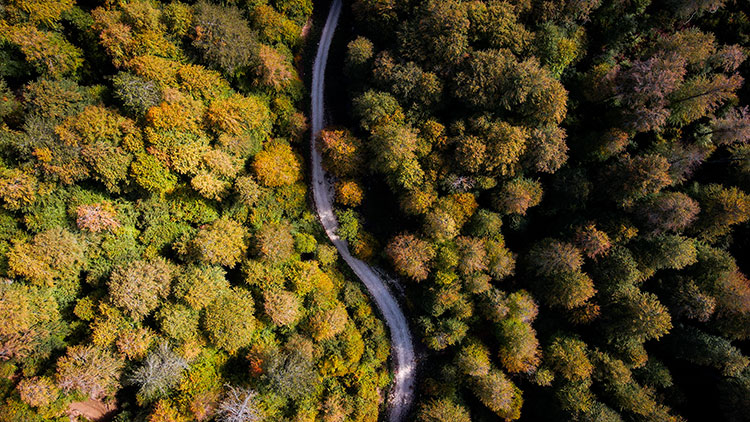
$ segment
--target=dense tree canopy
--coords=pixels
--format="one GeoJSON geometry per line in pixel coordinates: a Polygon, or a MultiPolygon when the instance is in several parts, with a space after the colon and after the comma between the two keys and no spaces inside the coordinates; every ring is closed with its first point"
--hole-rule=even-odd
{"type": "MultiPolygon", "coordinates": [[[[0,378],[0,422],[98,420],[92,409],[104,409],[113,422],[323,420],[375,421],[389,378],[387,333],[367,297],[359,291],[307,208],[302,138],[307,132],[305,88],[300,75],[311,44],[313,2],[304,0],[170,2],[148,0],[99,2],[11,0],[0,6],[0,378]]],[[[356,204],[365,194],[354,180],[340,189],[344,203],[356,204]]]]}
{"type": "MultiPolygon", "coordinates": [[[[335,124],[314,135],[330,180],[341,236],[355,255],[393,273],[423,357],[411,419],[424,422],[520,420],[623,421],[746,420],[750,406],[750,287],[747,254],[750,223],[750,95],[745,82],[750,66],[750,7],[747,2],[719,0],[355,0],[348,3],[331,49],[326,120],[335,124]]],[[[304,0],[181,1],[117,0],[99,2],[8,0],[0,8],[0,421],[65,421],[87,400],[112,407],[112,421],[376,421],[390,383],[388,335],[374,308],[315,220],[306,186],[306,84],[327,2],[304,0]]]]}
{"type": "Polygon", "coordinates": [[[745,393],[749,285],[747,281],[748,180],[749,99],[746,84],[750,8],[741,1],[569,1],[419,0],[407,2],[358,0],[351,5],[354,29],[345,42],[343,75],[348,83],[350,114],[342,111],[318,140],[325,168],[334,179],[341,235],[355,247],[366,238],[385,247],[371,258],[401,276],[408,308],[415,316],[423,345],[434,352],[427,360],[416,416],[422,420],[546,420],[613,421],[743,420],[736,409],[747,409],[745,393]],[[704,396],[705,390],[722,386],[721,395],[704,396]]]}

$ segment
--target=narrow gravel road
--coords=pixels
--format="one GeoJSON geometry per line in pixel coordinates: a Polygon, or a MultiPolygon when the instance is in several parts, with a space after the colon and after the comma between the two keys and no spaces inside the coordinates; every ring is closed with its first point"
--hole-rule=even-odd
{"type": "Polygon", "coordinates": [[[319,218],[328,236],[348,264],[368,289],[384,317],[390,330],[393,354],[395,380],[389,399],[389,421],[400,422],[408,412],[413,399],[415,380],[415,357],[411,333],[406,319],[398,303],[388,288],[385,281],[367,264],[351,255],[347,243],[337,235],[338,222],[333,212],[333,194],[322,166],[322,158],[316,144],[316,139],[324,124],[324,92],[325,72],[329,49],[340,15],[342,4],[341,0],[333,0],[327,20],[321,36],[314,64],[311,94],[312,102],[312,132],[311,141],[312,163],[312,186],[315,204],[319,218]]]}

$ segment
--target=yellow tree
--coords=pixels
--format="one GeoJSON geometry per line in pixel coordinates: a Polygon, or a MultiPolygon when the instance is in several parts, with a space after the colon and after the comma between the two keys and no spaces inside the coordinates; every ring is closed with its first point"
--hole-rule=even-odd
{"type": "Polygon", "coordinates": [[[37,72],[56,78],[74,74],[83,63],[82,51],[69,42],[60,33],[42,31],[31,25],[15,26],[2,25],[0,29],[0,37],[17,46],[37,72]]]}
{"type": "Polygon", "coordinates": [[[60,391],[58,387],[54,384],[49,377],[38,377],[25,378],[20,381],[16,387],[23,402],[34,407],[41,407],[48,406],[58,398],[60,391]]]}
{"type": "Polygon", "coordinates": [[[24,206],[27,206],[34,202],[37,192],[37,179],[32,175],[24,172],[19,169],[4,169],[0,171],[0,197],[5,202],[5,207],[11,210],[16,210],[24,206]]]}
{"type": "Polygon", "coordinates": [[[243,226],[239,223],[228,218],[221,218],[208,225],[201,228],[196,236],[191,242],[191,248],[194,254],[199,260],[212,265],[217,264],[229,267],[234,267],[244,256],[248,247],[245,238],[247,234],[243,226]]]}
{"type": "Polygon", "coordinates": [[[301,161],[288,144],[278,143],[273,143],[260,152],[256,155],[252,165],[256,176],[259,182],[265,186],[270,187],[278,187],[292,184],[301,179],[301,161]]]}
{"type": "Polygon", "coordinates": [[[108,283],[110,295],[114,304],[126,311],[129,316],[136,320],[142,319],[156,308],[162,300],[170,294],[173,269],[171,264],[163,258],[158,258],[152,261],[136,261],[125,267],[120,267],[113,272],[108,283]]]}
{"type": "Polygon", "coordinates": [[[82,269],[85,262],[84,247],[73,234],[63,228],[53,228],[36,235],[29,241],[17,241],[7,254],[11,274],[24,277],[35,284],[53,286],[57,281],[76,279],[82,269]]]}
{"type": "Polygon", "coordinates": [[[281,289],[271,289],[263,292],[264,302],[264,309],[266,313],[276,326],[293,326],[300,318],[302,314],[302,302],[299,296],[292,292],[281,289]]]}
{"type": "Polygon", "coordinates": [[[0,360],[17,359],[22,359],[33,353],[38,342],[45,341],[50,333],[49,324],[61,320],[55,299],[46,291],[16,282],[12,283],[3,282],[0,286],[0,360]]]}
{"type": "Polygon", "coordinates": [[[320,136],[317,141],[322,151],[324,160],[323,164],[327,171],[338,177],[342,178],[355,176],[361,173],[364,167],[364,160],[361,140],[353,136],[348,129],[329,128],[321,131],[320,136]]]}

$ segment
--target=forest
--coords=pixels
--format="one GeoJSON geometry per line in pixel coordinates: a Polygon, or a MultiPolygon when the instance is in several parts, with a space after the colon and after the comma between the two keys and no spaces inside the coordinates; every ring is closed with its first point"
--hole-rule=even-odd
{"type": "Polygon", "coordinates": [[[0,4],[0,422],[190,422],[374,422],[384,419],[394,375],[388,328],[368,292],[326,236],[311,200],[308,139],[314,137],[335,192],[338,232],[356,257],[393,275],[418,350],[417,387],[408,422],[560,421],[619,422],[750,421],[750,236],[750,3],[740,0],[345,0],[328,67],[328,128],[310,134],[310,69],[329,0],[3,0],[0,4]]]}
{"type": "Polygon", "coordinates": [[[361,258],[377,262],[398,274],[407,292],[408,313],[427,357],[421,370],[415,418],[423,422],[520,420],[525,421],[750,421],[750,268],[750,118],[747,56],[750,46],[750,2],[715,0],[355,0],[350,5],[351,30],[343,44],[342,73],[347,83],[338,123],[324,131],[319,140],[329,172],[335,176],[341,234],[361,258]]]}
{"type": "Polygon", "coordinates": [[[368,297],[339,262],[335,249],[326,242],[306,199],[305,163],[299,143],[307,130],[305,86],[297,71],[303,66],[304,27],[313,13],[310,0],[261,1],[238,4],[137,1],[10,0],[0,5],[0,410],[1,422],[93,420],[164,422],[207,421],[377,421],[381,392],[390,381],[388,369],[389,341],[368,297]]]}

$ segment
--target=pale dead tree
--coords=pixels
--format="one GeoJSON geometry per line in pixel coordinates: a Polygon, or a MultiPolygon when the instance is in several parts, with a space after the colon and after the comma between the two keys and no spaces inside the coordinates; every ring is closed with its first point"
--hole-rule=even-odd
{"type": "Polygon", "coordinates": [[[179,381],[183,373],[188,367],[187,361],[182,357],[173,351],[166,342],[162,342],[157,348],[148,355],[141,366],[134,370],[129,378],[129,382],[140,387],[138,395],[148,401],[165,396],[179,381]]]}
{"type": "Polygon", "coordinates": [[[259,404],[256,391],[227,385],[227,391],[223,400],[218,406],[217,417],[217,421],[222,422],[258,422],[263,420],[264,416],[259,404]]]}

